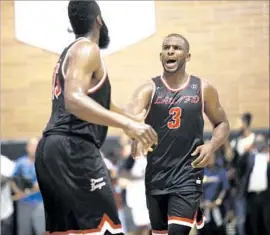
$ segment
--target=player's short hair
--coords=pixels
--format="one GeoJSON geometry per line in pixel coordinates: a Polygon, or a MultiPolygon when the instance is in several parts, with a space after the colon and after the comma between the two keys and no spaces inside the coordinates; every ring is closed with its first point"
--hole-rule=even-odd
{"type": "Polygon", "coordinates": [[[70,0],[68,7],[68,14],[71,25],[75,35],[84,35],[90,32],[97,17],[97,16],[101,14],[100,8],[96,2],[97,1],[88,0],[80,1],[74,0],[70,0]]]}
{"type": "Polygon", "coordinates": [[[164,40],[167,38],[172,37],[178,37],[182,39],[184,41],[186,49],[187,49],[187,51],[188,53],[190,49],[190,45],[188,41],[183,35],[175,33],[170,33],[172,34],[167,35],[165,39],[164,40]]]}

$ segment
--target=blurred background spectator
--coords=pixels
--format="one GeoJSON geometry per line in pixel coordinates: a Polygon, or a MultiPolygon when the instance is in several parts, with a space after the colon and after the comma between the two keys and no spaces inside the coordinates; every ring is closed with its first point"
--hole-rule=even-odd
{"type": "Polygon", "coordinates": [[[231,144],[232,152],[227,145],[227,154],[232,155],[228,158],[231,160],[230,163],[229,175],[231,184],[231,197],[234,201],[234,208],[236,219],[237,226],[237,230],[239,235],[245,235],[245,227],[246,201],[242,189],[243,181],[246,178],[242,171],[241,166],[239,166],[239,162],[241,162],[241,160],[246,158],[246,154],[248,154],[252,149],[255,138],[255,133],[251,130],[252,118],[252,114],[248,112],[243,114],[238,120],[239,124],[239,130],[237,134],[236,132],[236,137],[232,139],[231,144]]]}
{"type": "Polygon", "coordinates": [[[109,174],[111,178],[112,184],[114,188],[114,195],[118,211],[119,215],[119,218],[121,222],[124,233],[127,233],[127,228],[123,205],[122,192],[122,188],[119,183],[118,178],[118,167],[114,164],[112,160],[116,160],[117,158],[117,156],[115,156],[114,152],[110,152],[107,157],[102,153],[104,160],[105,163],[109,172],[109,174]]]}
{"type": "Polygon", "coordinates": [[[125,169],[122,170],[120,180],[126,179],[126,186],[125,184],[126,192],[126,203],[130,210],[132,220],[135,226],[134,231],[130,234],[135,235],[145,235],[149,234],[149,228],[150,224],[148,212],[145,195],[145,187],[144,182],[145,170],[147,162],[144,156],[134,159],[130,155],[126,161],[125,169]]]}
{"type": "Polygon", "coordinates": [[[17,201],[17,223],[18,235],[30,235],[34,232],[35,235],[44,235],[45,231],[45,217],[42,197],[39,191],[39,187],[37,181],[34,162],[35,162],[35,154],[38,142],[38,138],[32,138],[27,142],[26,148],[27,154],[18,158],[15,163],[15,168],[13,174],[13,181],[11,184],[14,193],[13,199],[17,201]]]}
{"type": "Polygon", "coordinates": [[[254,144],[252,150],[247,153],[245,157],[241,159],[241,163],[239,165],[240,169],[242,169],[245,181],[243,181],[243,193],[245,197],[246,201],[246,234],[251,235],[270,234],[270,187],[269,189],[270,181],[269,146],[267,146],[267,139],[263,134],[258,134],[255,138],[254,144]]]}
{"type": "Polygon", "coordinates": [[[14,208],[12,198],[10,183],[10,177],[12,176],[12,172],[15,166],[14,162],[5,156],[1,155],[1,207],[1,234],[4,235],[12,235],[13,233],[13,218],[14,208]]]}
{"type": "Polygon", "coordinates": [[[228,178],[227,177],[226,170],[223,165],[219,165],[217,159],[215,155],[213,155],[210,162],[209,166],[205,169],[204,174],[205,174],[203,182],[204,186],[204,192],[202,200],[202,205],[201,205],[204,210],[205,215],[206,219],[205,227],[200,231],[199,235],[226,235],[225,222],[226,214],[227,212],[225,207],[224,200],[229,188],[228,178]]]}

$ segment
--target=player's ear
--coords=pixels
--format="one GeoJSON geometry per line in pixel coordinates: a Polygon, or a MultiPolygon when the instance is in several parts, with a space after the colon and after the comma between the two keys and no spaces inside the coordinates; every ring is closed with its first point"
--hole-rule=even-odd
{"type": "Polygon", "coordinates": [[[98,15],[96,20],[97,20],[98,25],[101,27],[103,24],[102,17],[99,15],[98,15]]]}
{"type": "Polygon", "coordinates": [[[186,57],[186,62],[190,61],[191,55],[189,52],[186,57]]]}
{"type": "Polygon", "coordinates": [[[162,63],[162,53],[160,51],[160,60],[162,63]]]}

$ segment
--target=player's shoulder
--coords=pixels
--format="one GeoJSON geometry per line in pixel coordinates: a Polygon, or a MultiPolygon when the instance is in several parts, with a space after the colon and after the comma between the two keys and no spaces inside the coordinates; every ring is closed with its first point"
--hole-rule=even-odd
{"type": "Polygon", "coordinates": [[[204,91],[207,92],[217,92],[217,90],[213,84],[207,80],[203,80],[202,85],[204,91]]]}
{"type": "Polygon", "coordinates": [[[204,98],[206,100],[210,99],[210,101],[213,97],[217,97],[218,96],[218,92],[215,86],[210,82],[208,81],[210,80],[205,79],[201,79],[201,85],[204,98]]]}
{"type": "Polygon", "coordinates": [[[208,82],[209,81],[201,77],[191,74],[190,77],[191,81],[196,81],[200,83],[201,85],[202,86],[207,85],[208,82]]]}
{"type": "Polygon", "coordinates": [[[138,87],[138,91],[139,90],[146,92],[152,93],[155,89],[155,84],[152,79],[149,79],[145,81],[138,87]]]}
{"type": "Polygon", "coordinates": [[[70,56],[80,56],[81,58],[86,57],[95,57],[100,58],[100,50],[99,46],[95,43],[90,41],[91,40],[84,39],[86,40],[81,40],[76,43],[73,43],[75,44],[71,46],[70,51],[70,56]]]}
{"type": "Polygon", "coordinates": [[[199,81],[203,90],[208,90],[210,89],[211,90],[216,88],[210,83],[212,82],[208,82],[210,81],[204,78],[199,77],[194,75],[192,75],[193,79],[195,79],[199,81]]]}

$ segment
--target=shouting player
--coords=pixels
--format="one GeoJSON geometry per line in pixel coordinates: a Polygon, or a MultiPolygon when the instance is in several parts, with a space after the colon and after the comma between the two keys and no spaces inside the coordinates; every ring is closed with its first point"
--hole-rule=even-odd
{"type": "MultiPolygon", "coordinates": [[[[132,99],[133,102],[129,105],[128,110],[134,114],[140,113],[143,109],[149,109],[144,122],[151,125],[158,134],[158,144],[153,150],[147,154],[147,164],[145,180],[146,188],[146,195],[153,235],[169,234],[170,235],[188,235],[192,227],[196,224],[198,229],[203,226],[203,217],[199,207],[200,199],[202,192],[203,169],[208,163],[211,156],[227,139],[230,131],[229,124],[225,113],[219,101],[219,97],[217,91],[213,86],[197,77],[189,74],[185,70],[186,64],[190,59],[189,46],[189,42],[182,36],[178,34],[170,34],[165,39],[162,45],[162,50],[160,54],[160,59],[164,69],[163,74],[154,78],[137,89],[132,99]],[[203,113],[205,113],[214,127],[211,141],[205,145],[203,141],[203,134],[204,124],[203,113]]],[[[141,148],[134,142],[133,147],[133,156],[140,155],[141,148]]]]}

